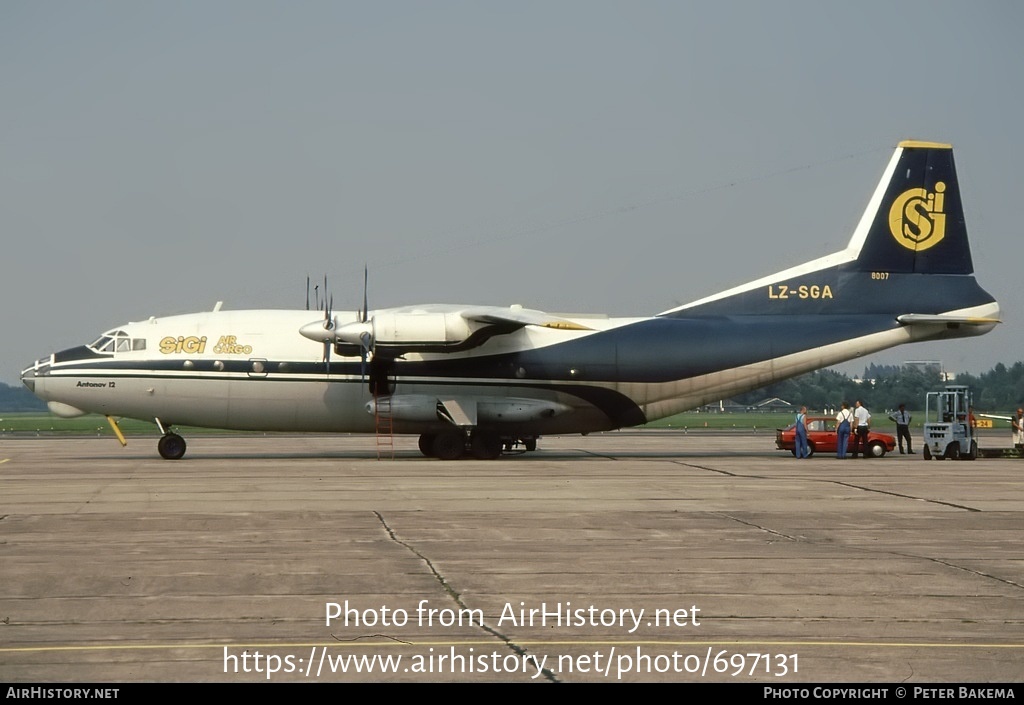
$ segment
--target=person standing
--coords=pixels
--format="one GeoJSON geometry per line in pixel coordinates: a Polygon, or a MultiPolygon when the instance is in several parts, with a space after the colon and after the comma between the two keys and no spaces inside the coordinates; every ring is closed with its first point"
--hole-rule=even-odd
{"type": "Polygon", "coordinates": [[[836,455],[837,459],[847,459],[847,448],[851,432],[854,417],[853,413],[849,408],[849,404],[844,401],[839,412],[836,417],[837,425],[837,450],[836,455]]]}
{"type": "Polygon", "coordinates": [[[1024,457],[1024,408],[1018,408],[1016,414],[1011,420],[1011,424],[1013,432],[1013,443],[1021,457],[1024,457]]]}
{"type": "Polygon", "coordinates": [[[869,457],[868,436],[871,416],[866,407],[863,406],[860,400],[856,400],[854,412],[854,434],[853,448],[851,458],[858,458],[858,451],[862,452],[864,458],[869,457]]]}
{"type": "Polygon", "coordinates": [[[809,449],[807,431],[807,406],[802,406],[796,417],[794,432],[795,432],[795,443],[794,454],[797,459],[808,458],[810,454],[809,449]]]}
{"type": "Polygon", "coordinates": [[[906,409],[905,404],[899,404],[898,411],[888,417],[896,423],[898,444],[900,454],[904,454],[904,440],[906,440],[907,450],[908,454],[914,454],[909,427],[912,417],[906,409]]]}

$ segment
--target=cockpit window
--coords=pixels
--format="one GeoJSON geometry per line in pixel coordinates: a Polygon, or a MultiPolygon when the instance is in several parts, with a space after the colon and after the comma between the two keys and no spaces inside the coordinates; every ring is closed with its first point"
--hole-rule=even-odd
{"type": "Polygon", "coordinates": [[[113,352],[113,345],[114,341],[112,337],[104,335],[89,346],[98,352],[113,352]]]}
{"type": "Polygon", "coordinates": [[[88,346],[94,350],[101,353],[127,352],[135,350],[145,350],[146,347],[144,338],[129,338],[128,334],[120,330],[109,331],[88,346]]]}

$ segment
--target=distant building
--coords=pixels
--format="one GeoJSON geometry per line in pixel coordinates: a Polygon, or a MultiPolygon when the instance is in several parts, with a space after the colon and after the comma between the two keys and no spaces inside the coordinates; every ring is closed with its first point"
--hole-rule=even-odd
{"type": "Polygon", "coordinates": [[[757,412],[765,413],[783,411],[793,411],[797,408],[791,403],[776,397],[772,397],[752,405],[741,404],[729,399],[706,405],[698,408],[698,412],[705,413],[734,413],[757,412]]]}
{"type": "Polygon", "coordinates": [[[762,412],[770,412],[795,411],[797,407],[792,403],[777,397],[773,397],[761,401],[754,405],[751,410],[762,412]]]}
{"type": "Polygon", "coordinates": [[[698,412],[705,413],[735,413],[747,411],[747,407],[732,400],[720,400],[719,402],[705,405],[698,408],[698,412]]]}

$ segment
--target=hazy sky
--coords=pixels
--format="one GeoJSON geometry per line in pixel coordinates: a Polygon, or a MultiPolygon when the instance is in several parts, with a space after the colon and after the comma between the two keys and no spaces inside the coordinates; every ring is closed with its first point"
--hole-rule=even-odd
{"type": "Polygon", "coordinates": [[[1024,241],[1018,217],[1024,120],[1024,5],[1017,2],[500,2],[47,2],[3,0],[0,4],[0,381],[16,383],[20,369],[44,354],[86,342],[125,321],[212,308],[302,308],[307,277],[328,277],[337,310],[360,305],[364,262],[370,267],[370,308],[432,302],[513,304],[559,312],[654,313],[844,247],[897,141],[909,138],[953,142],[979,281],[1002,303],[1005,323],[984,338],[903,347],[843,367],[857,373],[868,363],[941,358],[947,369],[979,372],[1024,358],[1024,330],[1019,312],[1024,241]]]}

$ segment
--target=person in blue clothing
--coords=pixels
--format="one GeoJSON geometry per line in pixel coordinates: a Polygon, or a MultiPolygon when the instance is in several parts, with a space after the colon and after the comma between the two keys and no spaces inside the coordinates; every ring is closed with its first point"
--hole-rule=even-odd
{"type": "Polygon", "coordinates": [[[810,454],[809,449],[807,431],[807,407],[803,405],[796,417],[794,432],[795,432],[795,445],[794,454],[797,459],[808,458],[810,454]]]}
{"type": "Polygon", "coordinates": [[[847,449],[854,416],[853,412],[849,408],[849,404],[844,401],[839,412],[836,417],[837,425],[837,450],[836,455],[837,459],[847,459],[847,449]]]}

